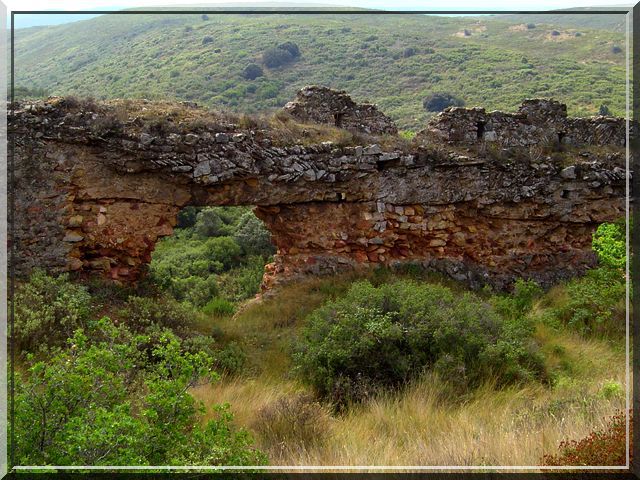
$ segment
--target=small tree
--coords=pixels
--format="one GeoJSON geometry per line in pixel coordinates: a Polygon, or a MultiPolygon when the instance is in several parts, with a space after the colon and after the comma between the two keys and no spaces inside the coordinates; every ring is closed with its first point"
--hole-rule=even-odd
{"type": "Polygon", "coordinates": [[[268,256],[274,253],[275,250],[271,242],[271,235],[264,225],[261,220],[256,217],[252,212],[247,212],[240,219],[235,236],[236,241],[247,255],[255,255],[268,256]]]}
{"type": "Polygon", "coordinates": [[[611,50],[613,52],[611,53],[617,54],[622,52],[622,48],[616,45],[614,45],[611,50]]]}
{"type": "Polygon", "coordinates": [[[611,114],[610,110],[608,106],[604,104],[602,104],[599,108],[599,115],[604,116],[610,116],[611,114]]]}
{"type": "Polygon", "coordinates": [[[205,21],[209,20],[209,19],[208,15],[204,14],[201,17],[203,21],[205,21]]]}
{"type": "Polygon", "coordinates": [[[253,63],[246,66],[242,74],[244,78],[249,80],[253,80],[259,77],[263,76],[264,73],[262,68],[258,64],[253,63]]]}
{"type": "Polygon", "coordinates": [[[461,99],[451,94],[442,92],[437,92],[429,95],[425,98],[423,102],[423,106],[427,111],[434,112],[439,112],[450,106],[457,106],[459,107],[464,106],[464,101],[461,99]]]}
{"type": "Polygon", "coordinates": [[[213,37],[208,35],[204,37],[203,36],[202,44],[208,44],[213,42],[213,37]]]}
{"type": "Polygon", "coordinates": [[[533,23],[529,23],[526,25],[527,29],[535,29],[536,27],[537,26],[533,23]]]}
{"type": "Polygon", "coordinates": [[[556,30],[552,30],[554,31],[551,31],[551,35],[554,36],[559,36],[560,34],[560,32],[556,30]]]}

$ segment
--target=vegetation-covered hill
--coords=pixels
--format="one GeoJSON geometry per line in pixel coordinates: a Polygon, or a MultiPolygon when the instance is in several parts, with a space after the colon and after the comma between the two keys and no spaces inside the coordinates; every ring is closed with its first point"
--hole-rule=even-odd
{"type": "Polygon", "coordinates": [[[571,115],[594,115],[603,103],[616,115],[624,114],[625,69],[623,33],[582,28],[522,24],[489,17],[478,18],[393,15],[290,15],[256,14],[204,16],[191,14],[141,15],[109,15],[64,25],[16,30],[16,87],[42,94],[93,96],[100,98],[124,97],[165,98],[194,101],[208,106],[251,113],[283,106],[305,84],[320,84],[349,91],[357,101],[373,101],[404,129],[419,129],[430,114],[423,108],[422,101],[429,93],[444,92],[463,99],[468,106],[481,105],[489,109],[514,110],[526,97],[553,97],[568,104],[571,115]],[[299,49],[281,66],[265,66],[265,52],[289,41],[299,49]],[[262,77],[254,67],[252,75],[244,70],[252,63],[262,68],[262,77]]]}

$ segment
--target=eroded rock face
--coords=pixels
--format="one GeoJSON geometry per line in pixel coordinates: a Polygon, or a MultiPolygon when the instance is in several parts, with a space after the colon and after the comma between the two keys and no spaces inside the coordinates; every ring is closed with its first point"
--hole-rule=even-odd
{"type": "Polygon", "coordinates": [[[415,145],[382,148],[379,144],[343,147],[328,143],[275,146],[270,130],[249,130],[191,106],[139,102],[72,106],[65,100],[56,99],[17,106],[8,119],[14,145],[15,213],[16,273],[25,274],[37,266],[53,271],[79,271],[125,281],[135,280],[142,274],[158,238],[172,233],[178,211],[186,205],[252,205],[272,233],[278,251],[273,264],[266,266],[264,288],[302,277],[385,264],[416,263],[478,286],[487,283],[506,288],[517,277],[532,278],[546,285],[580,273],[594,264],[590,236],[600,222],[615,220],[624,214],[625,182],[624,157],[624,122],[612,118],[567,119],[563,105],[541,101],[526,102],[517,114],[486,113],[481,109],[452,109],[435,118],[415,145]],[[538,129],[564,129],[572,140],[561,154],[528,153],[529,142],[538,137],[538,129]],[[484,133],[494,131],[499,145],[512,145],[507,154],[493,155],[477,137],[477,121],[485,121],[484,133]],[[538,105],[548,105],[548,113],[537,116],[538,105]]]}
{"type": "Polygon", "coordinates": [[[397,134],[397,127],[391,119],[378,110],[374,104],[356,104],[346,92],[319,86],[307,86],[299,91],[295,100],[286,104],[283,110],[299,121],[332,125],[349,130],[353,130],[369,134],[397,134]]]}

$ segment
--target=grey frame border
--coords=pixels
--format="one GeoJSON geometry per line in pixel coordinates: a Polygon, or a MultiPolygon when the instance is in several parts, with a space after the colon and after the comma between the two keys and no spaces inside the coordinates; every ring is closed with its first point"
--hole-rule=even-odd
{"type": "MultiPolygon", "coordinates": [[[[556,476],[552,471],[583,470],[594,470],[593,474],[578,474],[576,478],[584,478],[584,476],[603,478],[630,478],[640,478],[640,446],[637,441],[633,446],[633,456],[635,461],[630,463],[630,421],[629,417],[630,397],[630,388],[633,384],[633,405],[640,404],[640,355],[636,353],[631,360],[630,355],[629,297],[630,293],[628,280],[626,297],[627,307],[626,366],[626,391],[627,409],[626,414],[627,426],[626,430],[627,452],[627,461],[625,466],[557,467],[527,466],[518,467],[514,466],[409,466],[366,466],[362,467],[352,466],[252,466],[245,467],[231,466],[218,466],[214,467],[198,466],[173,466],[155,466],[151,467],[129,466],[106,466],[102,467],[90,466],[52,466],[48,467],[36,466],[15,466],[15,457],[13,449],[15,444],[14,437],[13,413],[14,403],[14,365],[15,353],[12,340],[13,336],[14,319],[13,304],[8,307],[8,323],[9,331],[8,340],[10,368],[9,387],[9,392],[10,405],[2,411],[10,413],[9,417],[10,421],[8,425],[10,429],[11,447],[7,462],[6,437],[2,440],[6,432],[3,427],[0,436],[0,476],[4,475],[11,467],[10,476],[14,476],[18,471],[23,472],[37,469],[41,470],[45,469],[57,471],[82,470],[91,470],[101,472],[108,470],[112,472],[117,470],[130,472],[135,471],[155,470],[174,471],[242,471],[241,476],[254,475],[244,470],[254,471],[265,470],[273,471],[310,470],[356,470],[361,469],[379,471],[383,470],[398,471],[447,471],[461,473],[465,470],[469,471],[464,475],[477,476],[483,476],[492,475],[488,472],[504,471],[508,475],[514,471],[531,470],[543,470],[543,473],[519,473],[514,476],[540,477],[545,478],[550,474],[556,476]],[[629,363],[632,359],[633,371],[639,374],[634,376],[632,385],[630,381],[629,363]],[[616,470],[620,472],[612,474],[603,472],[616,470]],[[484,473],[470,473],[473,471],[477,472],[480,470],[488,471],[484,473]]],[[[294,15],[299,14],[342,15],[364,15],[368,14],[387,15],[429,14],[433,15],[452,14],[476,14],[480,15],[495,14],[591,14],[624,14],[626,18],[626,59],[627,75],[626,86],[627,108],[627,173],[626,177],[627,191],[626,215],[627,219],[627,243],[626,247],[628,255],[631,242],[635,252],[640,251],[640,212],[637,208],[630,212],[630,201],[634,201],[632,191],[638,192],[640,187],[637,176],[631,178],[630,171],[639,172],[640,160],[637,155],[640,151],[640,137],[629,138],[629,121],[631,117],[629,101],[630,88],[629,81],[633,82],[633,117],[634,122],[640,121],[640,93],[637,80],[640,74],[640,60],[633,59],[633,76],[630,76],[630,50],[631,46],[630,37],[630,23],[632,19],[635,25],[640,25],[640,3],[632,7],[595,8],[587,10],[550,10],[545,11],[527,10],[515,10],[511,11],[499,10],[397,10],[332,10],[328,8],[318,8],[314,9],[302,8],[267,10],[250,7],[237,9],[233,8],[193,8],[185,7],[179,10],[175,10],[171,8],[109,11],[98,10],[36,11],[23,11],[19,10],[11,12],[10,51],[10,57],[11,77],[10,81],[11,103],[10,108],[12,112],[15,99],[14,92],[14,69],[15,65],[14,44],[15,15],[22,14],[89,14],[112,15],[151,14],[187,14],[191,15],[208,14],[268,14],[281,15],[285,14],[294,15]],[[633,235],[629,237],[629,218],[631,214],[633,221],[633,235]],[[629,164],[631,158],[633,164],[629,164]]],[[[0,167],[0,181],[4,175],[8,174],[7,189],[8,210],[6,212],[8,221],[9,235],[7,244],[8,262],[8,277],[5,276],[7,265],[4,261],[0,261],[0,278],[8,278],[8,283],[0,283],[0,336],[5,333],[6,327],[3,316],[6,311],[7,289],[8,285],[8,298],[13,298],[14,288],[14,275],[15,245],[13,241],[14,200],[10,189],[14,185],[13,172],[13,137],[7,129],[5,110],[4,114],[0,113],[0,156],[6,144],[9,148],[7,159],[8,173],[0,167]],[[3,143],[3,135],[8,134],[8,144],[3,143]]],[[[633,317],[633,347],[635,352],[640,352],[640,311],[634,308],[633,317]]],[[[1,407],[6,407],[6,388],[7,384],[2,377],[6,378],[6,363],[4,360],[0,369],[0,395],[2,399],[1,407]]],[[[633,278],[640,278],[640,258],[635,257],[631,259],[631,269],[634,273],[633,278]]],[[[0,208],[0,243],[8,231],[4,230],[4,209],[0,208]]],[[[634,51],[640,51],[640,32],[634,31],[632,42],[634,51]]],[[[636,281],[633,285],[633,298],[638,300],[640,293],[640,283],[636,281]]],[[[636,432],[640,432],[640,415],[636,415],[633,419],[633,427],[636,432]]],[[[6,26],[6,8],[0,1],[0,21],[4,21],[6,26]]],[[[4,342],[0,342],[0,361],[6,359],[6,346],[4,342]]],[[[6,75],[0,81],[0,92],[6,91],[6,75]]],[[[0,42],[0,52],[6,51],[5,37],[0,42]]],[[[93,478],[112,475],[108,473],[91,474],[93,478]]],[[[328,474],[312,474],[304,473],[305,478],[309,478],[328,474]]],[[[562,478],[576,477],[577,472],[564,474],[562,478]]],[[[429,478],[439,477],[444,474],[430,473],[429,478]]],[[[6,414],[0,417],[0,429],[2,425],[3,419],[6,423],[6,414]]],[[[629,279],[629,254],[627,262],[626,271],[629,279]]],[[[4,200],[4,193],[0,188],[0,198],[4,200]]],[[[270,476],[275,475],[270,473],[261,476],[270,476]]],[[[288,473],[285,477],[297,475],[288,473]]],[[[278,474],[274,474],[279,478],[285,478],[278,474]]],[[[218,473],[215,478],[222,478],[218,473]]],[[[79,474],[73,474],[75,479],[79,474]]],[[[388,478],[389,474],[382,474],[388,478]]],[[[1,202],[0,207],[5,206],[1,202]]],[[[203,478],[200,474],[197,478],[203,478]]]]}

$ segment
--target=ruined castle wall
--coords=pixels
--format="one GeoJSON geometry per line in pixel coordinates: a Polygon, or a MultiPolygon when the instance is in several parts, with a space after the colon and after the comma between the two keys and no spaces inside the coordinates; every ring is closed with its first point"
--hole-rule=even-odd
{"type": "MultiPolygon", "coordinates": [[[[139,279],[158,239],[172,233],[178,211],[186,205],[253,205],[271,232],[278,251],[264,278],[266,287],[303,276],[402,263],[416,263],[478,286],[486,281],[502,288],[518,277],[533,278],[546,285],[582,272],[594,264],[590,236],[599,223],[623,217],[625,189],[624,150],[619,146],[618,119],[562,119],[568,137],[608,143],[607,153],[584,151],[563,157],[560,163],[549,158],[505,160],[470,152],[464,156],[443,142],[437,154],[416,144],[406,151],[377,145],[341,146],[332,144],[273,146],[268,132],[252,131],[228,124],[187,123],[173,133],[152,134],[140,118],[114,124],[108,105],[97,111],[71,111],[54,100],[16,110],[9,119],[15,147],[15,188],[16,222],[12,240],[17,246],[16,273],[25,274],[37,266],[53,271],[79,271],[125,281],[139,279]]],[[[447,132],[450,138],[466,138],[480,120],[489,118],[482,110],[449,110],[447,119],[458,118],[447,132]]],[[[496,123],[515,127],[509,134],[524,139],[511,114],[491,114],[496,123]]]]}

